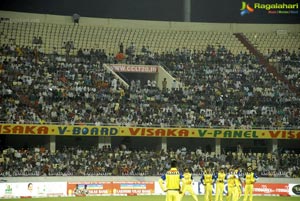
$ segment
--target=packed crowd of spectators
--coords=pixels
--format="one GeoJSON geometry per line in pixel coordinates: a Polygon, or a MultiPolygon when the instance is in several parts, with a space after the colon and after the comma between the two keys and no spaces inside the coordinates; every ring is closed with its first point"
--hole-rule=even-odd
{"type": "MultiPolygon", "coordinates": [[[[43,123],[107,125],[111,124],[137,126],[206,127],[285,129],[300,129],[300,99],[260,64],[255,56],[244,52],[234,55],[224,46],[209,46],[204,50],[192,50],[183,48],[161,53],[153,53],[149,47],[141,54],[135,54],[135,47],[132,42],[129,56],[126,56],[128,49],[122,57],[116,57],[114,53],[108,53],[103,49],[79,49],[77,55],[59,55],[55,47],[52,54],[45,54],[40,47],[23,47],[15,45],[1,45],[0,50],[0,121],[8,123],[43,123]],[[132,80],[127,90],[114,76],[103,67],[103,63],[118,63],[120,62],[135,64],[161,64],[176,78],[170,89],[161,90],[154,83],[143,80],[132,80]]],[[[85,150],[78,148],[66,148],[53,153],[41,148],[18,150],[11,148],[2,151],[0,158],[0,176],[57,175],[158,175],[168,169],[171,158],[178,158],[180,170],[189,165],[194,173],[201,174],[204,167],[209,166],[214,168],[236,166],[243,168],[253,166],[260,176],[289,177],[299,177],[299,154],[289,153],[225,153],[217,155],[199,150],[187,151],[183,149],[163,151],[115,149],[106,148],[85,150]]],[[[280,71],[298,87],[300,53],[292,53],[290,57],[292,61],[280,60],[285,64],[280,71]]]]}
{"type": "Polygon", "coordinates": [[[273,49],[271,52],[269,49],[269,52],[266,56],[269,60],[276,68],[278,72],[279,72],[296,87],[299,92],[300,90],[300,60],[299,56],[300,52],[300,48],[299,47],[298,52],[294,51],[290,52],[287,48],[286,50],[282,49],[277,51],[273,49]]]}
{"type": "Polygon", "coordinates": [[[53,54],[48,55],[44,54],[41,49],[11,45],[3,45],[0,49],[0,53],[2,62],[0,67],[1,95],[0,121],[10,123],[42,123],[77,124],[81,123],[101,125],[115,124],[135,126],[218,127],[237,128],[296,129],[300,127],[300,99],[263,67],[257,60],[255,56],[244,52],[234,55],[223,46],[209,46],[204,50],[191,50],[184,48],[159,54],[151,52],[150,48],[140,54],[130,56],[130,60],[117,60],[113,53],[105,53],[105,50],[79,49],[77,56],[59,55],[54,49],[53,54]],[[137,84],[127,89],[118,82],[114,76],[103,67],[103,63],[117,63],[120,62],[142,64],[159,64],[163,66],[176,78],[170,89],[161,91],[157,86],[149,86],[145,80],[135,80],[137,84]]]}
{"type": "Polygon", "coordinates": [[[160,175],[170,168],[170,163],[172,159],[178,160],[179,169],[182,170],[187,166],[196,175],[201,175],[205,168],[210,167],[216,171],[221,167],[228,170],[230,167],[239,168],[242,173],[250,166],[253,167],[257,174],[261,177],[300,177],[300,167],[299,169],[300,159],[299,154],[287,152],[279,153],[252,153],[234,152],[222,153],[220,156],[210,152],[204,152],[200,147],[195,150],[190,150],[184,147],[179,148],[176,150],[158,151],[154,151],[150,149],[144,150],[130,150],[123,146],[113,149],[109,146],[104,146],[100,148],[83,149],[78,147],[69,148],[65,148],[52,153],[48,150],[44,148],[36,148],[17,150],[13,148],[4,149],[0,155],[0,176],[60,176],[64,175],[75,176],[100,176],[104,175],[119,176],[134,176],[156,176],[160,175]]]}

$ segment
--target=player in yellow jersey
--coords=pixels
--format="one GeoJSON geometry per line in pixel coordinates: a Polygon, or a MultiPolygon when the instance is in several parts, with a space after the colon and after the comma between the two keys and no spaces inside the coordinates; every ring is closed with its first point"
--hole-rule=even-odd
{"type": "Polygon", "coordinates": [[[183,175],[178,171],[177,166],[177,161],[173,160],[171,162],[171,166],[170,170],[167,171],[166,174],[162,175],[160,179],[159,180],[159,184],[161,188],[165,193],[166,191],[166,201],[180,201],[181,186],[180,183],[183,178],[183,175]]]}
{"type": "Polygon", "coordinates": [[[239,167],[236,167],[234,173],[236,176],[235,180],[236,179],[235,193],[233,193],[237,196],[237,200],[239,200],[242,195],[242,188],[241,173],[239,167]]]}
{"type": "Polygon", "coordinates": [[[205,192],[204,197],[204,201],[212,201],[212,194],[214,179],[213,175],[210,168],[209,169],[208,167],[201,178],[201,182],[204,186],[205,192]]]}
{"type": "Polygon", "coordinates": [[[224,168],[220,168],[220,169],[216,175],[215,174],[216,186],[215,201],[223,201],[224,184],[225,179],[226,175],[224,171],[224,168]]]}
{"type": "Polygon", "coordinates": [[[226,175],[227,185],[227,192],[226,201],[237,201],[238,199],[238,197],[236,187],[238,186],[237,179],[237,175],[234,174],[234,169],[232,168],[230,168],[228,174],[226,175]]]}
{"type": "Polygon", "coordinates": [[[253,186],[255,182],[256,182],[258,178],[256,174],[255,174],[250,166],[249,168],[248,166],[247,171],[244,177],[245,182],[245,186],[244,190],[245,190],[244,194],[244,198],[243,201],[247,201],[249,197],[249,201],[252,201],[253,199],[253,186]]]}
{"type": "Polygon", "coordinates": [[[183,176],[184,177],[182,183],[182,188],[181,201],[186,192],[189,192],[191,196],[192,196],[195,201],[198,201],[198,199],[193,189],[193,184],[192,186],[193,181],[193,177],[188,168],[185,168],[183,176]]]}

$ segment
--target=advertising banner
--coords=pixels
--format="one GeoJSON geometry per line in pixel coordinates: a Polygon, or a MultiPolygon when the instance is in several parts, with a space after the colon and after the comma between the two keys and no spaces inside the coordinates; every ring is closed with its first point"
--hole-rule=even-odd
{"type": "Polygon", "coordinates": [[[139,137],[177,137],[188,138],[186,137],[195,138],[211,138],[234,139],[300,139],[300,130],[256,130],[234,129],[217,129],[195,128],[174,128],[134,127],[112,126],[101,126],[79,125],[50,125],[28,124],[0,124],[0,134],[27,135],[47,135],[70,136],[116,136],[139,137]]]}
{"type": "Polygon", "coordinates": [[[113,187],[111,182],[68,182],[67,185],[67,193],[69,196],[76,195],[80,195],[78,194],[85,195],[97,195],[108,194],[112,194],[112,191],[113,187]],[[78,193],[78,189],[84,193],[78,193]],[[86,192],[83,191],[85,188],[86,192]]]}
{"type": "Polygon", "coordinates": [[[126,195],[131,194],[150,195],[155,193],[154,186],[154,182],[128,182],[124,181],[126,182],[68,182],[67,185],[67,193],[69,196],[76,195],[86,196],[87,195],[91,196],[92,195],[126,195]],[[76,194],[77,189],[80,189],[79,193],[80,192],[84,192],[80,194],[76,194]]]}
{"type": "MultiPolygon", "coordinates": [[[[128,182],[124,181],[120,182],[107,181],[109,182],[94,181],[90,182],[86,181],[87,182],[34,182],[0,183],[0,198],[18,198],[45,197],[77,196],[106,196],[113,195],[117,196],[130,195],[164,195],[165,193],[160,188],[158,182],[151,181],[147,182],[141,182],[137,181],[133,182],[128,182]]],[[[253,194],[259,196],[300,196],[300,184],[262,183],[254,183],[253,194]]],[[[193,187],[195,193],[202,195],[204,194],[204,186],[198,182],[194,182],[193,187]]],[[[223,194],[226,195],[226,189],[223,194]]],[[[215,192],[213,189],[213,195],[215,192]]]]}
{"type": "MultiPolygon", "coordinates": [[[[271,183],[256,183],[254,184],[253,193],[255,195],[278,195],[282,196],[297,195],[297,194],[300,195],[300,185],[279,184],[271,183]]],[[[196,191],[194,192],[198,192],[198,194],[204,194],[205,192],[204,187],[199,181],[198,186],[198,191],[196,191]]],[[[227,192],[227,184],[225,184],[224,187],[224,194],[228,193],[227,192]]],[[[211,193],[215,194],[215,185],[213,185],[213,192],[211,193]]]]}
{"type": "Polygon", "coordinates": [[[290,195],[289,192],[289,184],[285,184],[269,183],[255,183],[254,185],[253,194],[260,195],[275,195],[286,196],[290,195]]]}
{"type": "Polygon", "coordinates": [[[158,72],[158,70],[159,66],[151,65],[137,65],[119,64],[112,64],[114,65],[110,65],[111,69],[115,72],[123,72],[140,73],[154,73],[158,72]]]}
{"type": "Polygon", "coordinates": [[[289,184],[289,195],[294,196],[300,196],[300,183],[296,184],[289,184]]]}
{"type": "Polygon", "coordinates": [[[151,195],[149,194],[154,194],[154,182],[113,182],[113,194],[140,194],[147,195],[145,194],[151,195]]]}
{"type": "Polygon", "coordinates": [[[20,197],[25,197],[23,198],[30,197],[39,197],[60,196],[66,196],[66,186],[65,182],[29,182],[27,183],[0,183],[0,196],[1,198],[20,197]]]}

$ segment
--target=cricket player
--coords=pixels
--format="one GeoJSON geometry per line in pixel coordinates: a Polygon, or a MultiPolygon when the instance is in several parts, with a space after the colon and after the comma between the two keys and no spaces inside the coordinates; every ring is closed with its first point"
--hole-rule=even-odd
{"type": "Polygon", "coordinates": [[[212,194],[214,179],[213,175],[210,168],[207,168],[202,177],[201,178],[201,182],[204,186],[205,190],[204,201],[212,201],[212,194]]]}
{"type": "Polygon", "coordinates": [[[220,168],[220,169],[216,175],[215,177],[216,183],[216,188],[215,201],[223,201],[224,184],[225,179],[226,175],[224,171],[224,168],[220,168]]]}
{"type": "Polygon", "coordinates": [[[228,174],[226,175],[227,185],[227,192],[226,201],[236,201],[238,200],[237,187],[238,186],[237,179],[237,175],[234,173],[234,169],[232,168],[230,168],[228,174]]]}
{"type": "Polygon", "coordinates": [[[239,167],[236,167],[234,173],[236,177],[236,179],[235,177],[236,181],[235,184],[236,182],[235,191],[237,192],[233,193],[239,198],[236,200],[239,200],[242,195],[242,188],[241,173],[239,167]]]}
{"type": "Polygon", "coordinates": [[[186,192],[189,192],[191,196],[192,196],[195,201],[198,201],[197,195],[195,193],[193,189],[192,182],[193,184],[193,177],[188,168],[185,168],[183,176],[184,177],[182,183],[182,188],[181,201],[186,192]]]}
{"type": "Polygon", "coordinates": [[[177,161],[173,160],[171,162],[171,166],[170,170],[167,171],[166,174],[162,175],[160,179],[159,180],[159,184],[161,188],[165,193],[166,191],[166,201],[180,201],[181,196],[180,195],[181,191],[181,187],[180,183],[183,178],[183,175],[178,171],[177,166],[177,161]]]}
{"type": "Polygon", "coordinates": [[[244,197],[243,201],[247,201],[249,197],[249,201],[252,201],[253,199],[253,185],[258,179],[257,175],[254,173],[251,167],[249,167],[248,166],[247,171],[244,177],[245,183],[244,193],[244,197]]]}

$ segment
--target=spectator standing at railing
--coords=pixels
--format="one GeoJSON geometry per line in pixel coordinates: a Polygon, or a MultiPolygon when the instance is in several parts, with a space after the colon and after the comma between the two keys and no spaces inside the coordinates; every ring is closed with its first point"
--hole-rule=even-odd
{"type": "Polygon", "coordinates": [[[162,82],[162,92],[167,92],[167,80],[165,77],[162,82]]]}
{"type": "Polygon", "coordinates": [[[124,46],[122,41],[119,46],[119,53],[122,53],[123,55],[124,51],[124,46]]]}
{"type": "Polygon", "coordinates": [[[74,25],[78,24],[77,25],[79,24],[80,16],[79,14],[75,13],[72,15],[72,19],[74,23],[74,25]]]}

